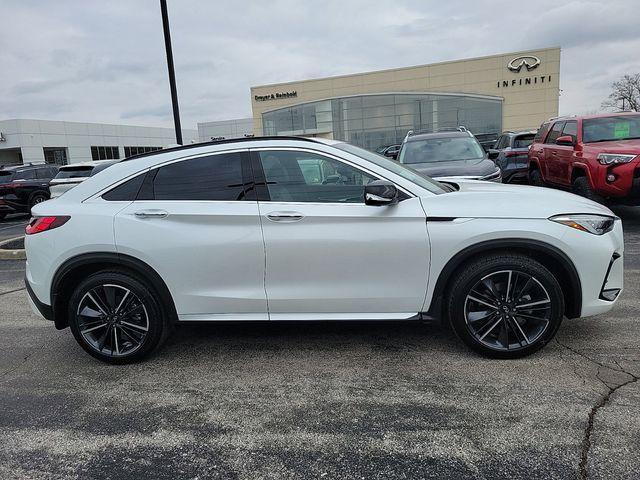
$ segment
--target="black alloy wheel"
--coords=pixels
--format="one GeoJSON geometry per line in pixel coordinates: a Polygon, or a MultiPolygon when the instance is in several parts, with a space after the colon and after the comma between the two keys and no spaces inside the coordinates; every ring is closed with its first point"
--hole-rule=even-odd
{"type": "Polygon", "coordinates": [[[535,343],[550,324],[551,300],[545,288],[535,277],[523,272],[512,270],[505,270],[489,274],[478,281],[471,289],[465,300],[465,319],[467,326],[478,342],[489,348],[503,350],[519,349],[535,343]]]}
{"type": "Polygon", "coordinates": [[[167,320],[157,294],[138,279],[124,272],[106,271],[91,275],[76,288],[69,302],[69,324],[76,340],[90,355],[109,363],[128,363],[142,358],[159,345],[164,339],[169,329],[167,320]]]}
{"type": "Polygon", "coordinates": [[[519,358],[537,351],[552,339],[560,325],[564,314],[564,297],[558,281],[547,268],[534,259],[525,255],[504,253],[504,255],[494,254],[466,265],[457,275],[449,291],[448,302],[449,319],[457,336],[478,353],[495,358],[519,358]]]}

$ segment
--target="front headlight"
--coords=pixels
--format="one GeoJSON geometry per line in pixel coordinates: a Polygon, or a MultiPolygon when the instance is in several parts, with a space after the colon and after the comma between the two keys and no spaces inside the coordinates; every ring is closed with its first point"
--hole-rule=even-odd
{"type": "Polygon", "coordinates": [[[601,153],[597,155],[598,162],[604,165],[622,164],[631,162],[638,155],[628,154],[601,153]]]}
{"type": "Polygon", "coordinates": [[[569,214],[565,215],[558,215],[550,217],[549,220],[586,232],[597,235],[602,235],[611,231],[613,228],[616,218],[611,216],[590,214],[569,214]]]}

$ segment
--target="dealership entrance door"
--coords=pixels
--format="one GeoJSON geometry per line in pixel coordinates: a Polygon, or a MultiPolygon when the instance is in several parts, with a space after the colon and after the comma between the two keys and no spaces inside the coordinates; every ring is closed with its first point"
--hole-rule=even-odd
{"type": "Polygon", "coordinates": [[[47,147],[43,148],[45,162],[49,164],[64,165],[68,164],[66,148],[62,147],[47,147]]]}

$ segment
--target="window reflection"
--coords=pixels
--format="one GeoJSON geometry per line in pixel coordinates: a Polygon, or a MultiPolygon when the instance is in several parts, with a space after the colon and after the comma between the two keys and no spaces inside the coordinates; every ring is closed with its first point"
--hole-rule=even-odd
{"type": "Polygon", "coordinates": [[[326,100],[288,107],[269,112],[263,114],[264,135],[317,135],[344,141],[373,151],[381,146],[400,143],[409,130],[420,131],[434,131],[463,125],[476,135],[497,135],[501,132],[502,122],[502,104],[499,99],[485,98],[462,95],[414,94],[386,94],[382,95],[367,95],[326,100]]]}

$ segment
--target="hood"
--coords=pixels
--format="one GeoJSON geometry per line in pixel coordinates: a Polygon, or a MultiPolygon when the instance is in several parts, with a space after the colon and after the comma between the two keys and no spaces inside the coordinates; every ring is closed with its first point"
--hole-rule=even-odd
{"type": "Polygon", "coordinates": [[[411,164],[406,165],[421,173],[432,177],[465,176],[480,177],[492,174],[496,171],[496,164],[491,160],[484,158],[485,159],[464,160],[446,161],[411,164]]]}
{"type": "Polygon", "coordinates": [[[637,154],[636,155],[640,154],[640,139],[630,139],[626,140],[619,140],[591,143],[585,143],[583,148],[586,150],[590,150],[601,153],[637,154]]]}
{"type": "Polygon", "coordinates": [[[510,185],[492,182],[467,180],[468,181],[453,181],[459,187],[459,191],[427,197],[423,201],[427,216],[446,217],[487,218],[546,218],[560,214],[578,213],[597,214],[615,216],[608,208],[585,198],[564,191],[547,188],[518,185],[510,185]]]}

